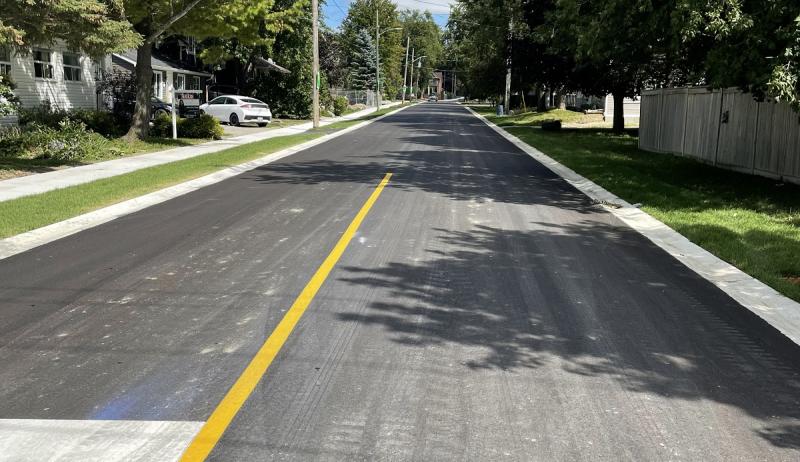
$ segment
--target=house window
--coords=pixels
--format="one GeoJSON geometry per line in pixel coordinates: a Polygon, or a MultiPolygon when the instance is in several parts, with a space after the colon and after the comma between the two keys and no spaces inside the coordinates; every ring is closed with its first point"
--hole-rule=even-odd
{"type": "Polygon", "coordinates": [[[177,90],[182,90],[186,89],[186,76],[183,74],[177,74],[176,72],[174,79],[173,85],[176,91],[177,90]]]}
{"type": "Polygon", "coordinates": [[[69,53],[65,52],[63,55],[64,77],[65,81],[72,81],[77,82],[81,81],[82,67],[81,69],[80,59],[79,55],[73,53],[69,53]]]}
{"type": "Polygon", "coordinates": [[[34,50],[33,54],[34,62],[34,72],[36,78],[45,79],[53,79],[53,66],[51,60],[51,52],[46,50],[34,50]]]}
{"type": "Polygon", "coordinates": [[[9,50],[0,46],[0,74],[10,74],[11,70],[11,55],[9,50]]]}
{"type": "Polygon", "coordinates": [[[158,98],[162,98],[163,96],[162,76],[161,72],[153,72],[153,93],[154,97],[158,98]]]}
{"type": "Polygon", "coordinates": [[[191,76],[188,89],[193,90],[200,90],[200,77],[198,76],[191,76]]]}

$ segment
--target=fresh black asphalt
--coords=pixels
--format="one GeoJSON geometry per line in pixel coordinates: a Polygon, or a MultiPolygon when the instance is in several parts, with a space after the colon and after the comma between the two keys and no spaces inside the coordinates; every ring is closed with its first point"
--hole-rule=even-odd
{"type": "Polygon", "coordinates": [[[100,226],[0,261],[0,418],[205,421],[331,249],[386,171],[394,176],[278,356],[210,456],[214,460],[542,460],[800,460],[800,362],[797,348],[749,315],[746,310],[515,147],[457,104],[421,104],[282,160],[100,226]]]}

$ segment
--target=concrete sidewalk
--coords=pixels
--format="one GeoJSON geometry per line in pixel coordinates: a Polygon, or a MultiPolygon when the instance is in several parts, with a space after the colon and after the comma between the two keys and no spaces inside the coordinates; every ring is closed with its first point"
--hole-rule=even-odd
{"type": "MultiPolygon", "coordinates": [[[[128,157],[60,170],[26,176],[0,181],[0,202],[90,182],[97,180],[127,173],[145,168],[186,159],[271,138],[302,133],[312,128],[312,123],[308,122],[288,127],[260,132],[211,142],[128,157]]],[[[340,121],[351,120],[368,115],[376,110],[369,108],[340,117],[322,118],[321,127],[340,121]]],[[[398,101],[383,106],[388,107],[399,105],[398,101]]]]}

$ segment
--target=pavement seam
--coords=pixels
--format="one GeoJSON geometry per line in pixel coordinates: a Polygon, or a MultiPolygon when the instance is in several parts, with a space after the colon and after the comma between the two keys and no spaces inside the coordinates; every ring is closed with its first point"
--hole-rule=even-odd
{"type": "Polygon", "coordinates": [[[701,277],[710,282],[789,339],[796,345],[800,345],[800,304],[781,294],[772,288],[705,250],[662,222],[548,156],[487,119],[467,106],[463,106],[480,120],[518,148],[546,167],[594,201],[600,203],[609,212],[672,256],[701,277]]]}
{"type": "Polygon", "coordinates": [[[116,219],[236,176],[253,169],[266,165],[323,143],[366,126],[412,106],[403,106],[381,116],[361,122],[355,125],[291,147],[272,153],[260,158],[220,170],[207,175],[184,182],[106,207],[39,228],[0,240],[0,261],[26,251],[116,219]]]}

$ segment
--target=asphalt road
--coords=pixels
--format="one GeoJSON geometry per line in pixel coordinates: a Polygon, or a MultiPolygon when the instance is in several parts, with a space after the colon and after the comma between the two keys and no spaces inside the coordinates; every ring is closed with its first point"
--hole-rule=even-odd
{"type": "MultiPolygon", "coordinates": [[[[386,172],[394,174],[357,233],[272,364],[211,453],[210,460],[508,460],[512,461],[595,460],[800,460],[800,363],[798,349],[746,314],[744,309],[516,148],[456,104],[423,104],[269,165],[0,262],[0,419],[60,419],[74,421],[205,421],[277,324],[386,172]]],[[[21,454],[0,436],[0,455],[21,454]]]]}

